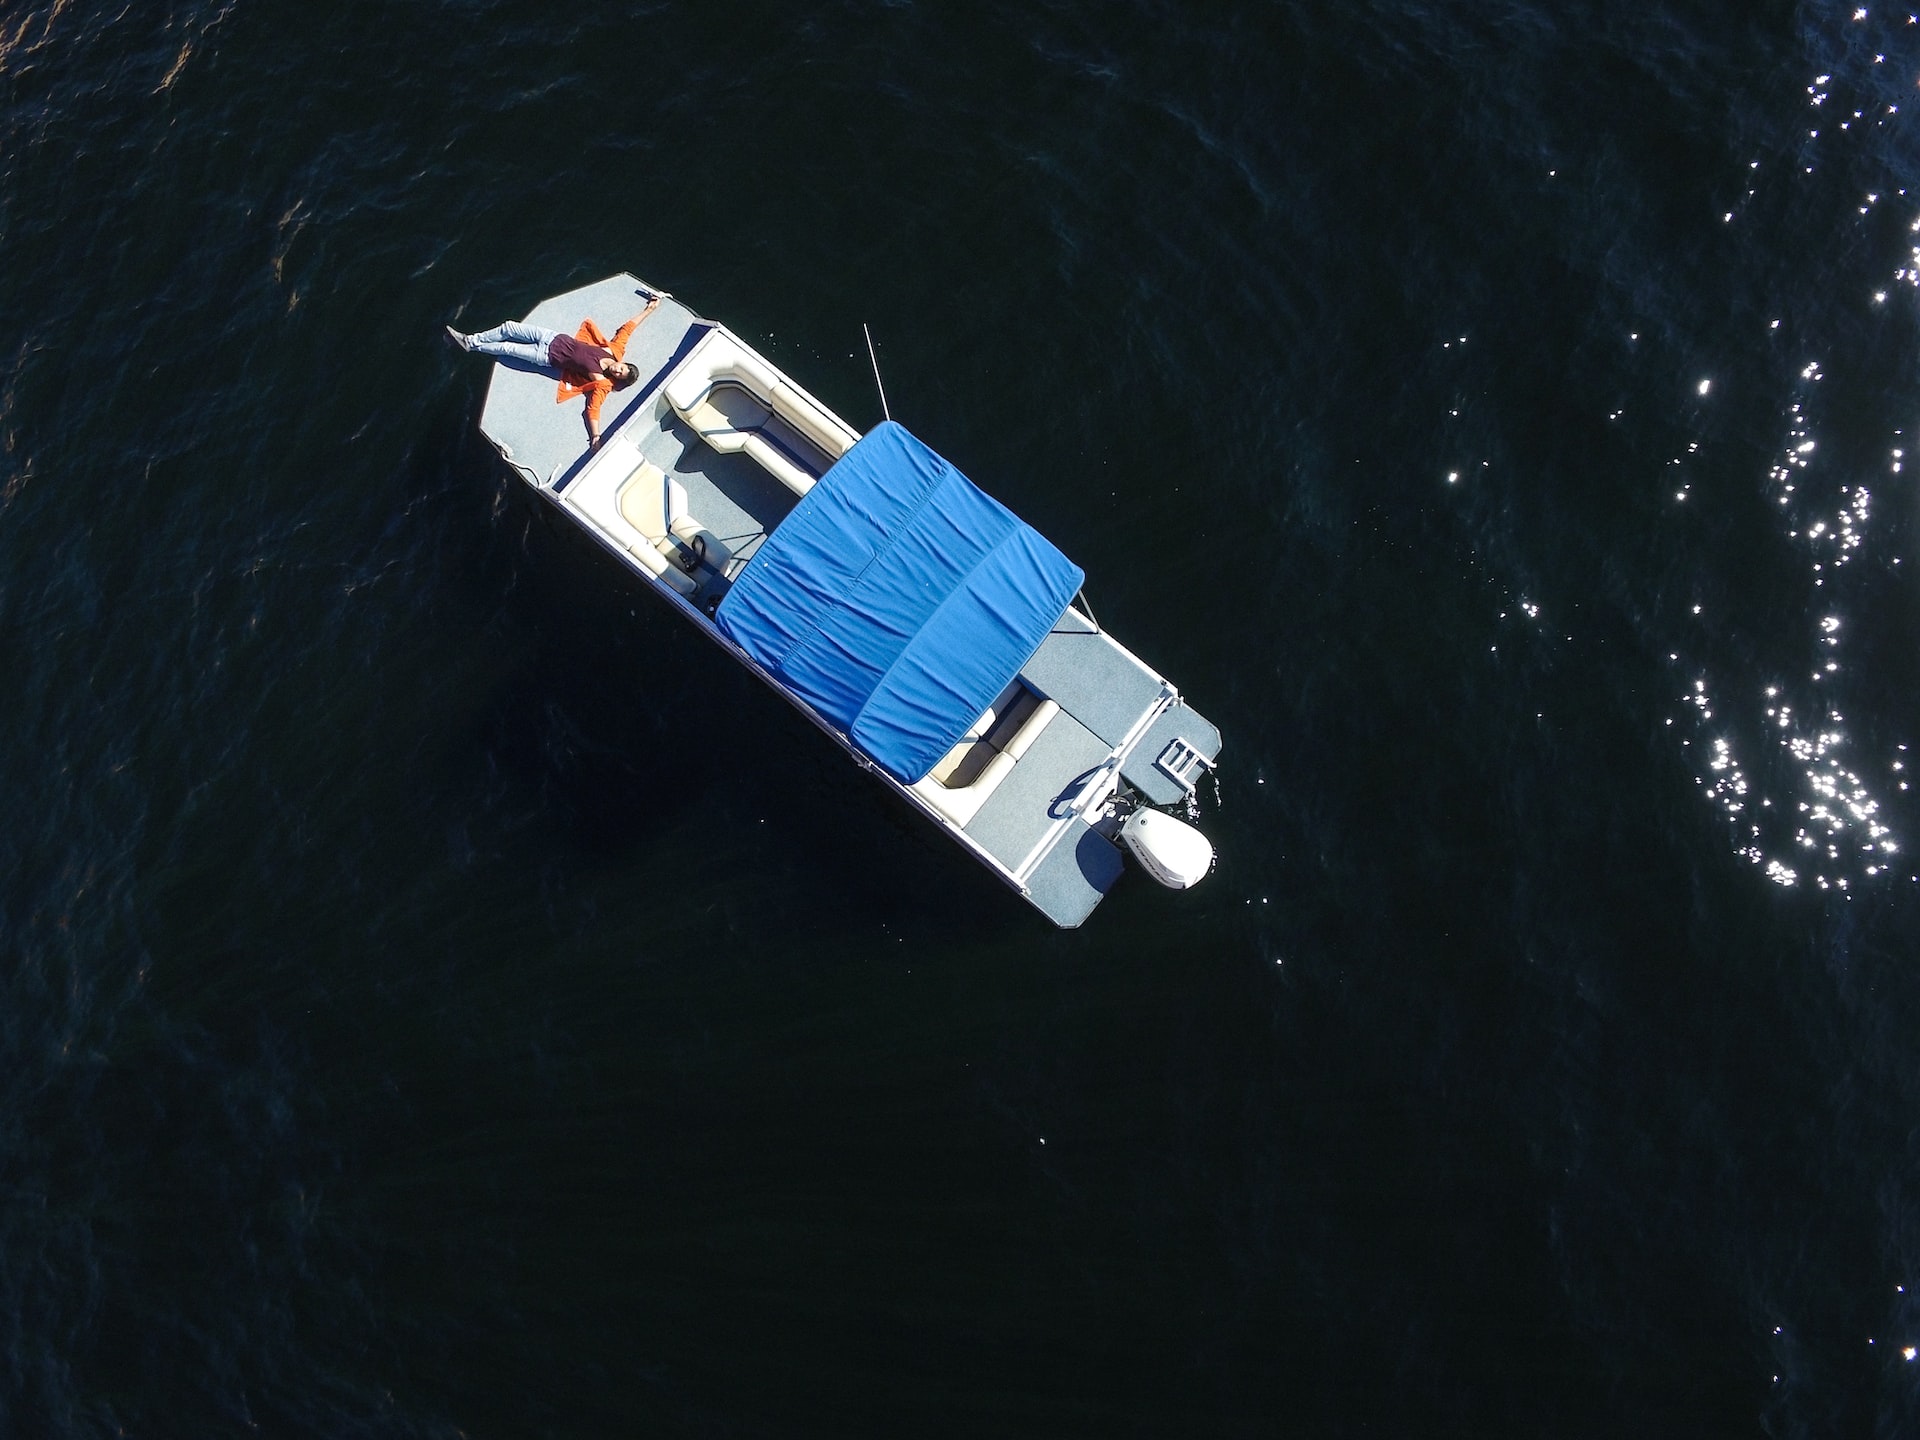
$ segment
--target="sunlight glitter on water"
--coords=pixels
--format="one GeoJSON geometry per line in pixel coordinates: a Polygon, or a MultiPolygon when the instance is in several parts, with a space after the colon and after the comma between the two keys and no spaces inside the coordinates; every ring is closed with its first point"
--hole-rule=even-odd
{"type": "MultiPolygon", "coordinates": [[[[1851,880],[1886,875],[1903,849],[1870,785],[1849,761],[1844,716],[1831,698],[1799,707],[1782,697],[1783,684],[1765,685],[1761,704],[1760,737],[1786,751],[1798,781],[1791,794],[1754,796],[1755,785],[1737,758],[1734,734],[1709,735],[1706,772],[1695,780],[1733,828],[1737,851],[1781,886],[1796,886],[1806,871],[1817,888],[1849,891],[1851,880]]],[[[1821,589],[1863,551],[1873,509],[1871,492],[1864,483],[1839,485],[1836,507],[1818,518],[1795,519],[1789,508],[1787,538],[1806,546],[1813,588],[1821,589]]],[[[1806,416],[1811,389],[1789,405],[1785,452],[1769,473],[1780,505],[1791,507],[1796,492],[1809,482],[1819,447],[1806,416]]],[[[1815,658],[1806,680],[1828,697],[1844,682],[1840,654],[1848,620],[1831,600],[1815,621],[1810,641],[1815,658]]],[[[1682,698],[1703,726],[1716,714],[1707,679],[1702,676],[1682,698]]],[[[1816,361],[1799,372],[1802,383],[1811,388],[1824,378],[1816,361]]],[[[1890,447],[1889,472],[1900,474],[1905,448],[1890,447]]],[[[1904,774],[1904,760],[1889,761],[1891,775],[1904,774]]]]}
{"type": "MultiPolygon", "coordinates": [[[[1799,371],[1799,384],[1787,407],[1785,444],[1768,477],[1785,525],[1785,538],[1807,555],[1809,594],[1821,600],[1807,642],[1811,663],[1798,684],[1759,682],[1756,702],[1725,705],[1718,721],[1709,678],[1703,675],[1679,698],[1693,713],[1693,739],[1680,742],[1688,753],[1701,753],[1704,768],[1694,781],[1729,821],[1738,851],[1783,887],[1806,880],[1822,889],[1846,890],[1863,878],[1890,875],[1904,847],[1863,771],[1885,776],[1906,793],[1904,745],[1882,763],[1863,763],[1853,757],[1842,702],[1872,678],[1850,673],[1842,644],[1851,629],[1839,587],[1848,565],[1863,554],[1875,511],[1873,491],[1858,475],[1834,476],[1810,420],[1825,372],[1815,359],[1799,371]],[[1763,754],[1777,745],[1785,764],[1765,764],[1751,774],[1740,753],[1763,754]]],[[[1920,242],[1913,242],[1887,284],[1866,286],[1874,306],[1884,306],[1900,286],[1920,290],[1920,242]]],[[[1853,207],[1863,222],[1904,186],[1890,184],[1865,190],[1853,207]]],[[[1843,132],[1873,111],[1876,128],[1899,110],[1888,102],[1832,117],[1843,132]]],[[[1833,74],[1821,73],[1805,88],[1809,106],[1818,113],[1832,97],[1833,74]]],[[[1896,429],[1887,457],[1889,481],[1904,471],[1904,442],[1896,429]]],[[[1809,129],[1808,142],[1834,143],[1837,130],[1809,129]]],[[[1914,216],[1907,233],[1920,236],[1920,215],[1914,216]]],[[[1712,388],[1703,378],[1696,385],[1703,398],[1712,388]]],[[[1684,486],[1673,498],[1688,499],[1684,486]]]]}

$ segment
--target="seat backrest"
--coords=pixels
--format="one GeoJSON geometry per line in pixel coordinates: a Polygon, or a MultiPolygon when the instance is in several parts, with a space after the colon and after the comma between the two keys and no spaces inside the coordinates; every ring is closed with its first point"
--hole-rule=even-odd
{"type": "Polygon", "coordinates": [[[658,543],[672,535],[674,522],[686,517],[688,502],[684,486],[669,477],[656,465],[644,460],[617,492],[621,516],[650,542],[658,543]]]}

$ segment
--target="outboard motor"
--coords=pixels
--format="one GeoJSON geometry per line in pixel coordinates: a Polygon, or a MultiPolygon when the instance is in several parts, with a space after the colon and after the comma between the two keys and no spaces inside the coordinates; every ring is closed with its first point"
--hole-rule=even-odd
{"type": "Polygon", "coordinates": [[[1207,875],[1214,861],[1214,849],[1209,840],[1197,829],[1165,813],[1142,807],[1134,811],[1121,828],[1120,838],[1143,867],[1161,884],[1176,889],[1190,888],[1207,875]]]}

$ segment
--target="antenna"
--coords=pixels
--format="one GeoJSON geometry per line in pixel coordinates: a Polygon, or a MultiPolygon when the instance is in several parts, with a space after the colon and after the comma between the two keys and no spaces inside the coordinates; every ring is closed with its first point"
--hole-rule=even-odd
{"type": "Polygon", "coordinates": [[[883,414],[887,420],[891,419],[883,385],[880,378],[873,344],[867,324],[863,321],[863,329],[877,387],[882,402],[883,414]]]}

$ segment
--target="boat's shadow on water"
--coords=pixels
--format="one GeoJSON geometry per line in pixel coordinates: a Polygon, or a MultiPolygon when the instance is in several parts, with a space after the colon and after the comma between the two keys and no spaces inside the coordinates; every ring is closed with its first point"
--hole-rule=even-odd
{"type": "Polygon", "coordinates": [[[512,603],[536,642],[481,718],[487,763],[509,784],[537,792],[556,846],[591,866],[655,870],[662,852],[680,852],[668,871],[703,888],[706,904],[750,914],[782,894],[804,908],[810,932],[870,930],[876,924],[960,940],[989,939],[1023,920],[1019,899],[957,854],[927,825],[632,575],[531,497],[519,492],[508,525],[525,539],[515,563],[520,582],[512,603]]]}

